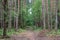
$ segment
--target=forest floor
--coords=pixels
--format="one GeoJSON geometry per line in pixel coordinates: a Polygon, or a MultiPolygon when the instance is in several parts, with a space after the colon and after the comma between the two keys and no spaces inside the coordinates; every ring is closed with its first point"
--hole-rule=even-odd
{"type": "Polygon", "coordinates": [[[53,36],[49,35],[51,36],[46,36],[46,33],[49,31],[44,30],[40,32],[38,31],[27,31],[17,34],[13,34],[10,38],[6,39],[0,39],[1,40],[60,40],[60,36],[56,36],[52,35],[53,36]]]}

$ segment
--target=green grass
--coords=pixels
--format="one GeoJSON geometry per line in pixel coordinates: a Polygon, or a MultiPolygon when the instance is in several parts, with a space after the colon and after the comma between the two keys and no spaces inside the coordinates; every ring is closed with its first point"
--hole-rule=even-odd
{"type": "Polygon", "coordinates": [[[2,35],[3,34],[3,30],[1,28],[0,30],[0,35],[2,35]]]}
{"type": "MultiPolygon", "coordinates": [[[[21,29],[20,28],[17,32],[13,29],[12,28],[9,32],[7,29],[7,35],[10,35],[8,36],[15,34],[17,34],[25,31],[27,30],[21,29]]],[[[4,30],[0,29],[0,35],[3,35],[3,31],[4,30]]]]}
{"type": "MultiPolygon", "coordinates": [[[[7,35],[19,34],[19,33],[27,31],[28,30],[23,29],[19,29],[17,32],[13,29],[9,30],[11,31],[7,31],[7,35]]],[[[47,35],[60,35],[60,29],[58,29],[57,32],[54,30],[50,31],[52,32],[47,33],[47,35]]],[[[41,31],[43,29],[40,28],[38,28],[33,31],[41,31]]],[[[0,35],[3,35],[3,31],[4,30],[0,29],[0,35]]]]}
{"type": "Polygon", "coordinates": [[[52,30],[51,32],[47,33],[48,37],[50,35],[59,35],[60,37],[60,29],[56,30],[58,31],[52,30]]]}
{"type": "MultiPolygon", "coordinates": [[[[7,30],[7,35],[11,35],[15,32],[14,29],[11,29],[9,33],[7,30]]],[[[0,29],[0,35],[3,35],[3,29],[0,29]]]]}

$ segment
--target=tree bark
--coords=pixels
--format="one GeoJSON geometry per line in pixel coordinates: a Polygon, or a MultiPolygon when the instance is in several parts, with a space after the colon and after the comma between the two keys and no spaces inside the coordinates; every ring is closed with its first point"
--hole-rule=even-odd
{"type": "MultiPolygon", "coordinates": [[[[6,27],[7,29],[6,24],[6,17],[5,19],[6,15],[4,15],[4,23],[3,32],[3,36],[4,38],[7,34],[6,33],[7,30],[6,27]]],[[[3,0],[3,4],[4,10],[7,14],[7,0],[3,0]]],[[[5,14],[5,13],[4,12],[4,14],[5,14]]]]}
{"type": "Polygon", "coordinates": [[[8,15],[8,19],[9,17],[8,22],[8,30],[10,31],[12,25],[11,20],[12,22],[12,15],[11,17],[12,12],[11,14],[13,4],[13,0],[8,0],[8,11],[9,9],[8,13],[9,11],[8,15]]]}
{"type": "Polygon", "coordinates": [[[46,26],[45,21],[45,0],[42,0],[42,9],[43,21],[43,25],[45,26],[43,26],[45,30],[46,26]]]}
{"type": "Polygon", "coordinates": [[[55,4],[55,18],[56,16],[55,25],[56,26],[55,29],[57,32],[58,22],[58,14],[57,16],[58,12],[57,14],[58,6],[58,0],[54,0],[56,1],[55,4]]]}
{"type": "Polygon", "coordinates": [[[3,8],[2,1],[0,1],[0,28],[3,28],[3,8]]]}
{"type": "Polygon", "coordinates": [[[53,26],[52,24],[52,20],[53,12],[54,4],[54,0],[50,0],[50,22],[51,20],[50,24],[51,30],[53,26]]]}
{"type": "MultiPolygon", "coordinates": [[[[18,30],[18,23],[19,11],[19,6],[20,0],[18,0],[18,9],[17,7],[18,11],[16,17],[16,30],[18,30]]],[[[16,4],[16,6],[17,6],[17,5],[16,4]]]]}
{"type": "Polygon", "coordinates": [[[46,21],[47,19],[46,23],[47,21],[48,30],[50,30],[50,23],[49,19],[50,21],[49,16],[49,11],[48,0],[45,0],[45,4],[46,10],[46,15],[47,18],[46,21]]]}

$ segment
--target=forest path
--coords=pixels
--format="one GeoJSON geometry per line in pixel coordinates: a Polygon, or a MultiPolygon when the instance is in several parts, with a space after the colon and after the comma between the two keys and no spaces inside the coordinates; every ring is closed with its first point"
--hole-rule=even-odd
{"type": "Polygon", "coordinates": [[[49,37],[45,36],[43,32],[39,33],[40,32],[29,31],[25,31],[27,32],[23,32],[17,35],[13,35],[10,39],[11,40],[60,40],[60,37],[49,37]],[[41,33],[42,33],[42,34],[41,35],[41,33]]]}

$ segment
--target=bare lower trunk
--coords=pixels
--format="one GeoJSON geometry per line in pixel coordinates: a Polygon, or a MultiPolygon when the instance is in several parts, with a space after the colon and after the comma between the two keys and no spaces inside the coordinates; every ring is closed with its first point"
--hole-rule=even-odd
{"type": "Polygon", "coordinates": [[[13,1],[12,0],[8,0],[8,8],[9,10],[8,19],[9,17],[8,22],[8,29],[10,30],[12,25],[11,22],[12,20],[11,15],[12,7],[13,1]]]}
{"type": "Polygon", "coordinates": [[[3,20],[4,22],[3,15],[3,8],[2,1],[0,1],[0,28],[3,28],[3,20]]]}
{"type": "Polygon", "coordinates": [[[50,22],[51,20],[50,24],[51,30],[53,26],[52,23],[52,18],[53,14],[52,16],[53,12],[53,7],[54,1],[50,0],[50,22]]]}
{"type": "Polygon", "coordinates": [[[18,23],[19,11],[19,2],[21,1],[18,0],[18,6],[17,10],[18,10],[16,18],[16,30],[18,30],[18,23]]]}
{"type": "Polygon", "coordinates": [[[55,9],[55,17],[56,15],[55,26],[56,26],[55,29],[57,32],[58,22],[57,18],[58,20],[57,13],[58,15],[57,10],[58,4],[58,0],[54,0],[56,1],[55,4],[56,2],[55,9]]]}
{"type": "Polygon", "coordinates": [[[14,8],[16,15],[15,13],[16,16],[14,18],[14,23],[15,29],[17,32],[18,28],[18,23],[19,11],[19,2],[21,1],[17,0],[19,1],[15,0],[15,10],[14,8]],[[16,4],[18,3],[18,8],[16,4]]]}
{"type": "Polygon", "coordinates": [[[49,16],[49,11],[48,0],[45,0],[45,5],[46,9],[47,19],[47,24],[49,31],[50,29],[50,24],[49,19],[50,21],[49,16]]]}
{"type": "Polygon", "coordinates": [[[51,9],[51,30],[54,25],[55,30],[57,30],[58,21],[57,20],[57,10],[58,2],[57,1],[59,0],[52,0],[50,1],[51,9]],[[52,18],[53,20],[54,18],[54,24],[53,22],[52,18]]]}
{"type": "Polygon", "coordinates": [[[43,21],[43,25],[45,26],[43,26],[45,30],[46,26],[45,21],[45,0],[42,0],[42,9],[43,21]]]}
{"type": "Polygon", "coordinates": [[[17,11],[16,10],[16,0],[14,0],[14,27],[16,31],[16,15],[17,11]]]}
{"type": "MultiPolygon", "coordinates": [[[[6,23],[6,17],[5,19],[6,16],[4,12],[4,22],[3,33],[3,37],[5,37],[7,35],[6,32],[7,31],[6,26],[7,26],[6,23]]],[[[4,10],[7,14],[7,0],[3,0],[4,5],[3,3],[4,10]]]]}
{"type": "Polygon", "coordinates": [[[20,20],[21,24],[22,29],[23,27],[23,18],[22,11],[23,5],[23,1],[21,0],[21,22],[20,20]]]}

